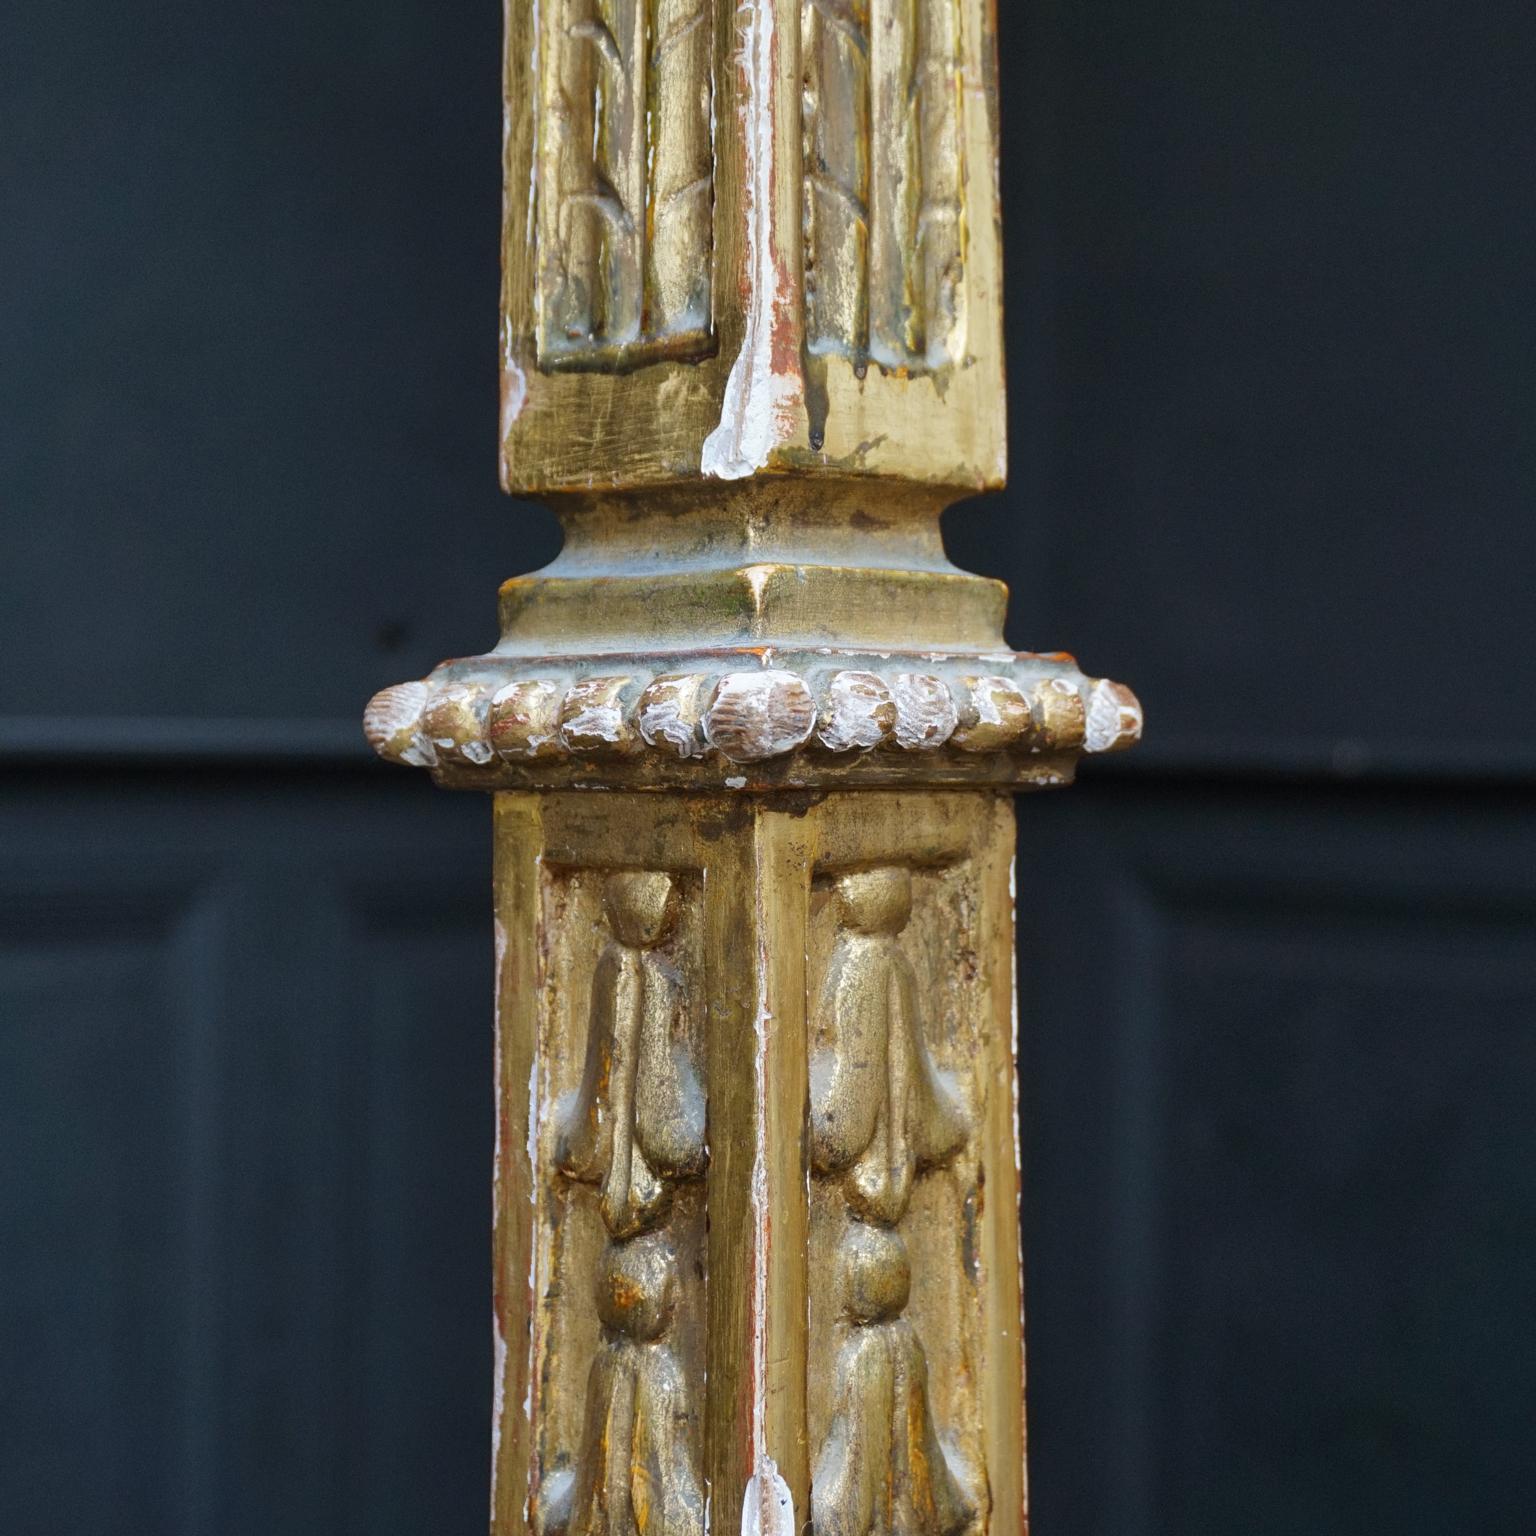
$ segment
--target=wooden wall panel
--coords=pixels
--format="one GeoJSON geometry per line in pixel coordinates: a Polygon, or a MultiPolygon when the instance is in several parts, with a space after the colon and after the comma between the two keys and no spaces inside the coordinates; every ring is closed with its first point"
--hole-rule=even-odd
{"type": "Polygon", "coordinates": [[[1416,1523],[1435,1531],[1520,1529],[1524,1427],[1536,1406],[1532,1353],[1521,1341],[1525,1263],[1536,1241],[1531,1083],[1536,1080],[1536,818],[1526,797],[1319,789],[1307,795],[1168,783],[1095,794],[1091,779],[1076,796],[1020,808],[1021,1005],[1024,1046],[1027,1298],[1033,1320],[1030,1381],[1035,1507],[1042,1528],[1152,1536],[1195,1530],[1353,1530],[1416,1523]],[[1029,899],[1069,857],[1079,873],[1054,900],[1029,899]]]}
{"type": "Polygon", "coordinates": [[[279,784],[218,778],[7,776],[0,811],[0,1076],[6,1099],[0,1122],[0,1356],[6,1363],[0,1430],[10,1448],[0,1486],[0,1529],[39,1535],[108,1528],[160,1536],[336,1532],[340,1536],[476,1527],[484,1520],[491,1382],[488,1187],[491,1164],[491,960],[485,806],[381,788],[375,776],[300,775],[279,784]]]}

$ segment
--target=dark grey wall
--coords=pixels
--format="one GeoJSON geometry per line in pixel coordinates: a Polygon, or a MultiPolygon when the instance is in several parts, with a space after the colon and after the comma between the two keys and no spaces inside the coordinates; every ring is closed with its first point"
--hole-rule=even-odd
{"type": "MultiPolygon", "coordinates": [[[[1278,0],[1145,6],[1038,1],[1003,7],[1012,488],[949,518],[955,558],[1012,582],[1015,644],[1075,648],[1088,668],[1133,681],[1149,708],[1145,747],[1021,808],[1021,928],[1033,1472],[1038,1536],[1527,1531],[1536,1374],[1529,1329],[1536,1250],[1536,730],[1532,618],[1536,245],[1536,14],[1524,7],[1278,0]]],[[[389,0],[223,7],[85,3],[11,17],[0,81],[0,1335],[0,1531],[439,1533],[481,1528],[488,1457],[489,929],[487,807],[369,764],[353,723],[372,689],[489,642],[497,579],[549,557],[551,520],[496,493],[493,458],[499,111],[497,8],[389,0]]]]}

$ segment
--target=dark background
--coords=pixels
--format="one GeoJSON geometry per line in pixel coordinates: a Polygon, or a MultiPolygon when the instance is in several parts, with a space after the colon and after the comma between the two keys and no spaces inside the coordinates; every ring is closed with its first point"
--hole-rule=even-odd
{"type": "MultiPolygon", "coordinates": [[[[1132,681],[1149,712],[1145,747],[1019,809],[1032,1467],[1036,1536],[1522,1533],[1532,1530],[1536,1274],[1536,515],[1536,7],[1430,0],[1010,0],[1002,6],[1012,487],[948,519],[956,560],[1012,582],[1014,643],[1075,649],[1087,670],[1132,681]]],[[[484,1528],[488,1466],[490,1062],[489,807],[369,762],[355,723],[372,690],[492,642],[496,581],[550,557],[552,521],[494,488],[500,19],[492,0],[270,0],[260,5],[81,1],[9,14],[0,44],[0,1522],[4,1533],[450,1533],[484,1528]]]]}

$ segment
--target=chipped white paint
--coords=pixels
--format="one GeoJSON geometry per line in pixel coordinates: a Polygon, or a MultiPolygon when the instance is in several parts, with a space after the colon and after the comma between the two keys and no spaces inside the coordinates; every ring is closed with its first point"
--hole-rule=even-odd
{"type": "Polygon", "coordinates": [[[839,752],[869,749],[879,745],[889,734],[895,723],[896,709],[891,690],[877,674],[866,671],[848,670],[835,673],[829,681],[823,699],[817,727],[817,739],[828,751],[839,752]]]}
{"type": "Polygon", "coordinates": [[[1007,723],[999,700],[1014,697],[1021,706],[1024,702],[1022,693],[1010,679],[990,675],[974,679],[970,692],[970,699],[979,723],[1001,727],[1007,723]]]}
{"type": "Polygon", "coordinates": [[[560,734],[565,745],[573,750],[579,750],[595,741],[616,745],[622,740],[623,722],[621,711],[614,705],[598,705],[580,709],[562,725],[560,734]]]}
{"type": "Polygon", "coordinates": [[[637,712],[637,726],[642,739],[649,745],[683,759],[699,756],[706,750],[701,721],[700,701],[708,681],[702,674],[657,677],[642,693],[637,712]]]}
{"type": "Polygon", "coordinates": [[[740,480],[764,466],[800,399],[800,382],[790,363],[786,372],[776,372],[776,357],[795,358],[799,349],[780,332],[793,324],[791,294],[775,256],[773,180],[774,88],[777,48],[774,4],[744,6],[744,27],[738,67],[744,86],[744,101],[740,112],[747,163],[744,189],[747,250],[747,312],[743,340],[727,379],[719,423],[701,445],[701,472],[707,477],[740,480]]]}
{"type": "Polygon", "coordinates": [[[432,745],[438,753],[450,760],[457,759],[483,767],[494,755],[485,733],[487,702],[483,690],[464,684],[456,684],[440,690],[428,699],[422,717],[422,729],[429,734],[432,745]]]}
{"type": "Polygon", "coordinates": [[[494,1511],[499,1472],[503,1422],[505,1410],[505,1382],[508,1359],[508,1353],[504,1330],[499,1313],[493,1307],[494,1349],[493,1412],[492,1435],[491,1502],[494,1511]]]}
{"type": "MultiPolygon", "coordinates": [[[[558,677],[425,681],[385,689],[371,701],[364,719],[365,733],[380,756],[413,766],[494,765],[499,758],[512,765],[593,755],[611,760],[648,752],[675,764],[706,760],[714,748],[728,764],[705,763],[705,776],[723,766],[791,755],[811,742],[843,759],[836,767],[858,771],[861,755],[878,746],[923,753],[945,747],[973,758],[1026,744],[1030,753],[1118,751],[1140,739],[1143,712],[1131,691],[1111,681],[1039,673],[1039,657],[1014,657],[1021,674],[947,675],[913,672],[890,675],[858,668],[813,672],[820,699],[812,696],[803,652],[783,659],[768,648],[752,656],[757,668],[717,677],[712,671],[590,677],[571,682],[558,677]]],[[[614,788],[616,784],[595,781],[571,787],[614,788]]],[[[996,662],[1003,658],[975,655],[960,660],[996,662]]],[[[725,787],[742,787],[734,775],[725,787]]],[[[1026,783],[1049,782],[1031,774],[1026,783]]]]}
{"type": "Polygon", "coordinates": [[[744,789],[748,782],[747,777],[743,775],[736,775],[732,776],[727,776],[724,780],[725,787],[735,790],[744,789]]]}
{"type": "Polygon", "coordinates": [[[804,681],[791,671],[772,670],[760,672],[728,674],[719,681],[703,718],[704,739],[733,762],[752,762],[789,753],[806,743],[817,720],[814,702],[804,681]]]}
{"type": "Polygon", "coordinates": [[[530,1063],[528,1090],[528,1111],[526,1152],[528,1164],[528,1188],[530,1204],[537,1206],[537,1194],[535,1172],[537,1165],[539,1119],[539,1075],[537,1057],[530,1063]]]}
{"type": "Polygon", "coordinates": [[[580,680],[567,692],[563,705],[560,737],[567,748],[575,752],[623,746],[627,737],[622,692],[628,678],[600,677],[580,680]]]}
{"type": "Polygon", "coordinates": [[[897,744],[907,750],[933,750],[943,745],[957,728],[958,717],[952,696],[942,679],[928,674],[902,673],[894,678],[890,689],[896,706],[894,733],[897,744]]]}
{"type": "Polygon", "coordinates": [[[963,704],[959,710],[959,725],[952,738],[953,745],[963,752],[990,752],[1013,746],[1032,725],[1032,712],[1022,690],[1013,679],[1000,675],[965,676],[959,681],[963,692],[963,704]]]}
{"type": "Polygon", "coordinates": [[[1131,745],[1140,738],[1143,727],[1143,714],[1139,702],[1131,692],[1122,685],[1101,678],[1091,685],[1087,702],[1087,721],[1084,747],[1088,753],[1100,753],[1131,745]]]}
{"type": "MultiPolygon", "coordinates": [[[[539,1127],[540,1123],[539,1062],[536,1048],[529,1070],[527,1121],[527,1183],[529,1203],[534,1209],[534,1226],[537,1222],[538,1193],[537,1180],[539,1127]]],[[[536,1379],[539,1342],[537,1329],[529,1328],[525,1377],[525,1392],[522,1406],[525,1420],[531,1428],[534,1421],[534,1388],[536,1379]]],[[[529,1317],[534,1317],[541,1292],[540,1275],[541,1244],[535,1236],[529,1255],[527,1304],[529,1317]]]]}

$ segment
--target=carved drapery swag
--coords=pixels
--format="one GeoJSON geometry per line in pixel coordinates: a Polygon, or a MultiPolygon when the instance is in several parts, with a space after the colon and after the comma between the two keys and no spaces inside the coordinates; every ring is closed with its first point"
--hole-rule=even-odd
{"type": "Polygon", "coordinates": [[[898,941],[911,910],[911,876],[899,868],[846,874],[838,881],[837,896],[842,924],[823,993],[820,1020],[826,1035],[824,1046],[812,1057],[810,1115],[813,1166],[819,1174],[844,1174],[844,1191],[851,1213],[863,1220],[895,1225],[905,1212],[917,1170],[940,1164],[959,1148],[967,1135],[967,1122],[951,1088],[937,1073],[924,1041],[918,980],[898,941]]]}
{"type": "Polygon", "coordinates": [[[671,879],[663,872],[614,873],[605,884],[605,908],[613,938],[602,951],[593,974],[585,1066],[579,1091],[559,1108],[556,1160],[563,1173],[599,1187],[601,1215],[612,1238],[633,1237],[664,1215],[671,1182],[700,1175],[705,1161],[705,1102],[696,1067],[690,1059],[682,1022],[685,989],[677,969],[654,951],[669,926],[673,892],[671,879]]]}
{"type": "Polygon", "coordinates": [[[1013,653],[1001,638],[1005,592],[947,562],[937,524],[946,503],[1002,483],[1004,464],[992,0],[508,0],[500,438],[504,485],[546,499],[566,531],[558,560],[501,588],[499,645],[378,694],[364,726],[380,755],[496,797],[497,935],[496,1369],[492,1509],[495,1536],[701,1536],[707,1525],[780,1536],[1021,1536],[1026,1529],[1012,1000],[1011,792],[1069,784],[1081,756],[1131,746],[1142,730],[1135,696],[1060,653],[1013,653]]]}

